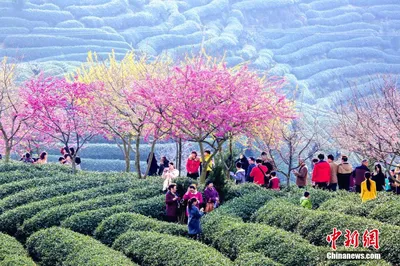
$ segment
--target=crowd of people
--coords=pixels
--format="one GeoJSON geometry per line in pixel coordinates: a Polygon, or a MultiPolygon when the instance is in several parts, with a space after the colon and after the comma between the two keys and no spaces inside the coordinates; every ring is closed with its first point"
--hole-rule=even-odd
{"type": "MultiPolygon", "coordinates": [[[[325,154],[319,154],[312,162],[310,172],[304,160],[299,160],[299,167],[292,172],[296,178],[296,184],[298,188],[305,188],[310,185],[314,188],[332,191],[342,190],[359,193],[362,201],[372,200],[377,197],[377,191],[386,191],[400,194],[400,165],[389,171],[390,176],[386,177],[381,163],[375,163],[371,172],[368,160],[362,160],[361,165],[354,168],[348,161],[348,157],[343,155],[340,162],[335,162],[334,155],[328,155],[325,161],[325,154]]],[[[169,189],[166,195],[167,215],[169,221],[183,223],[187,221],[189,233],[193,238],[197,238],[201,232],[200,217],[218,207],[219,203],[219,195],[212,182],[208,180],[203,193],[199,192],[195,184],[190,185],[186,193],[181,197],[176,194],[177,185],[172,181],[180,174],[164,156],[162,160],[164,167],[162,176],[165,178],[164,187],[169,189]],[[180,217],[179,209],[184,207],[184,215],[180,217]],[[165,163],[169,163],[167,169],[165,163]]],[[[247,182],[251,182],[269,189],[280,190],[280,182],[273,161],[269,159],[266,152],[262,152],[259,158],[241,156],[235,161],[236,171],[230,173],[231,178],[239,185],[247,182]]],[[[202,169],[202,160],[194,150],[187,159],[186,166],[187,177],[196,179],[200,176],[202,169]]],[[[306,190],[300,200],[300,205],[308,209],[312,209],[312,202],[310,193],[306,190]]],[[[213,169],[212,159],[206,169],[208,177],[213,169]]],[[[208,160],[212,154],[206,150],[204,156],[208,160]]]]}
{"type": "MultiPolygon", "coordinates": [[[[24,163],[33,164],[47,164],[48,162],[48,152],[44,151],[37,157],[32,157],[32,156],[30,152],[28,152],[22,155],[19,160],[20,161],[24,163]]],[[[58,159],[59,163],[63,165],[72,165],[72,161],[75,154],[75,150],[72,146],[71,148],[64,147],[62,148],[61,148],[60,152],[62,156],[58,159]]],[[[75,156],[75,162],[76,168],[77,170],[81,170],[81,159],[79,156],[75,156]]],[[[2,159],[2,155],[0,153],[0,160],[2,159]]]]}

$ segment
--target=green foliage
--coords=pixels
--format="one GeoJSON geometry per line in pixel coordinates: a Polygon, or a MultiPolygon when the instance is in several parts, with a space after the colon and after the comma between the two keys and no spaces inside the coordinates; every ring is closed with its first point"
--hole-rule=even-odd
{"type": "Polygon", "coordinates": [[[91,235],[102,220],[114,214],[130,211],[154,217],[155,218],[162,219],[164,216],[165,205],[164,200],[164,196],[156,196],[151,198],[137,201],[132,203],[123,205],[119,205],[87,211],[81,212],[73,215],[65,219],[61,224],[61,226],[65,227],[77,232],[84,234],[91,235]]]}
{"type": "Polygon", "coordinates": [[[249,266],[247,265],[256,266],[279,266],[283,264],[281,264],[276,262],[260,253],[248,252],[247,253],[243,253],[239,255],[237,259],[235,261],[235,265],[238,266],[249,266]]]}
{"type": "Polygon", "coordinates": [[[43,266],[64,265],[102,265],[106,266],[113,265],[136,265],[118,251],[113,250],[94,239],[66,229],[54,227],[37,232],[30,237],[27,242],[27,248],[31,256],[43,266]]]}
{"type": "Polygon", "coordinates": [[[15,255],[16,256],[25,256],[28,254],[27,253],[22,245],[14,238],[8,235],[1,233],[0,234],[0,261],[4,260],[7,257],[15,255]]]}
{"type": "Polygon", "coordinates": [[[245,195],[254,192],[263,190],[264,188],[256,184],[252,183],[247,183],[239,185],[237,185],[233,182],[227,182],[225,189],[226,189],[225,200],[226,201],[245,195]]]}
{"type": "Polygon", "coordinates": [[[52,207],[64,204],[83,201],[107,195],[125,192],[128,191],[129,187],[132,187],[132,182],[129,180],[115,183],[80,191],[74,192],[69,194],[48,199],[41,201],[32,202],[28,204],[20,206],[14,209],[7,211],[0,215],[0,231],[6,232],[11,235],[15,234],[19,225],[23,223],[23,221],[33,216],[44,209],[48,209],[52,207]]]}
{"type": "Polygon", "coordinates": [[[269,200],[275,197],[279,197],[284,195],[281,192],[273,190],[261,189],[263,190],[257,190],[256,192],[250,193],[241,197],[235,198],[227,202],[220,207],[219,206],[218,213],[234,217],[239,217],[246,221],[250,219],[251,215],[261,207],[269,200]]]}
{"type": "Polygon", "coordinates": [[[133,176],[129,177],[122,175],[111,174],[107,175],[102,174],[98,173],[83,173],[78,175],[71,177],[71,181],[59,184],[56,184],[45,187],[37,187],[25,190],[7,197],[1,200],[0,201],[0,211],[2,212],[33,201],[38,201],[62,195],[64,195],[81,190],[87,189],[104,185],[116,183],[121,181],[125,181],[130,179],[132,180],[136,179],[133,176]]]}
{"type": "Polygon", "coordinates": [[[26,256],[11,255],[6,257],[5,258],[5,259],[1,261],[0,259],[0,266],[34,266],[36,265],[31,258],[30,258],[26,256]]]}
{"type": "MultiPolygon", "coordinates": [[[[281,228],[298,233],[313,244],[319,246],[328,246],[329,244],[326,240],[326,236],[332,233],[335,227],[344,234],[346,229],[351,231],[358,230],[361,238],[365,230],[378,229],[380,232],[380,252],[385,260],[396,264],[400,263],[400,256],[397,251],[400,247],[400,243],[396,237],[397,233],[400,229],[398,226],[385,224],[378,221],[360,217],[355,217],[348,215],[337,213],[313,210],[308,210],[301,207],[295,206],[288,202],[281,200],[272,200],[264,207],[259,210],[252,218],[259,223],[263,223],[281,228]]],[[[343,235],[337,242],[338,246],[342,245],[345,238],[343,235]]]]}
{"type": "Polygon", "coordinates": [[[130,230],[135,231],[151,231],[173,235],[179,235],[183,236],[187,235],[188,230],[186,226],[178,224],[159,221],[150,218],[140,214],[132,213],[120,213],[104,219],[101,223],[97,228],[94,235],[96,239],[100,240],[104,244],[111,246],[114,241],[121,235],[126,232],[130,230]]]}
{"type": "Polygon", "coordinates": [[[270,226],[253,223],[244,223],[238,218],[234,218],[220,215],[218,211],[214,211],[206,216],[203,222],[203,231],[205,236],[205,240],[210,243],[221,252],[232,259],[243,253],[254,252],[263,254],[276,261],[285,265],[315,265],[321,260],[321,256],[328,250],[311,245],[308,241],[296,234],[287,232],[270,226]]]}
{"type": "Polygon", "coordinates": [[[193,266],[224,265],[232,265],[232,262],[214,249],[196,241],[181,237],[152,232],[138,231],[139,232],[130,231],[120,236],[115,242],[113,246],[114,249],[121,251],[133,260],[142,265],[184,265],[193,266]]]}
{"type": "Polygon", "coordinates": [[[383,204],[377,204],[377,206],[371,210],[370,214],[368,216],[369,218],[376,219],[383,222],[395,225],[400,225],[400,214],[399,201],[390,201],[383,204]]]}
{"type": "Polygon", "coordinates": [[[330,199],[335,197],[335,194],[326,190],[319,189],[307,188],[307,190],[303,189],[300,189],[296,187],[294,187],[288,192],[287,192],[286,196],[293,204],[298,205],[301,197],[303,196],[305,191],[307,191],[310,193],[310,197],[313,205],[313,209],[318,209],[321,204],[330,199]]]}

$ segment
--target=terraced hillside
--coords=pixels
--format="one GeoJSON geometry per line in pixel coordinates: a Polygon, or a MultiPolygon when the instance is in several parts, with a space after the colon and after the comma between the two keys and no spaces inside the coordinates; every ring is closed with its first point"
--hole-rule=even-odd
{"type": "MultiPolygon", "coordinates": [[[[400,263],[400,256],[397,251],[400,246],[397,235],[400,216],[395,207],[400,202],[398,197],[380,192],[377,200],[362,204],[357,194],[335,193],[310,189],[314,210],[303,209],[297,205],[303,190],[294,189],[290,192],[267,190],[253,184],[235,185],[229,181],[225,186],[224,192],[225,202],[216,210],[202,218],[204,234],[200,241],[189,239],[185,225],[164,222],[165,196],[160,193],[162,182],[161,178],[139,179],[131,174],[81,172],[76,175],[69,174],[66,168],[53,165],[44,166],[20,164],[0,165],[0,261],[0,265],[103,265],[244,265],[391,265],[400,263]],[[356,230],[361,234],[366,229],[380,229],[380,260],[367,261],[326,261],[326,253],[330,250],[325,238],[334,228],[356,230]]],[[[185,191],[189,180],[180,177],[177,181],[180,190],[185,191]]],[[[359,248],[347,250],[369,253],[378,251],[359,248]]],[[[339,239],[338,246],[342,251],[343,239],[339,239]]]]}
{"type": "Polygon", "coordinates": [[[232,65],[249,60],[254,68],[274,74],[285,75],[289,82],[287,89],[297,88],[303,93],[299,96],[307,104],[327,107],[332,96],[340,89],[346,89],[353,79],[358,78],[361,84],[379,73],[400,73],[400,14],[400,3],[396,0],[194,0],[187,1],[135,0],[19,0],[0,0],[0,56],[9,55],[31,63],[26,66],[26,77],[43,69],[46,73],[59,74],[68,72],[85,59],[89,49],[105,57],[113,48],[119,57],[132,48],[143,51],[151,55],[157,55],[165,51],[176,57],[181,57],[186,53],[199,51],[203,46],[209,54],[219,55],[226,54],[227,60],[232,65]]]}

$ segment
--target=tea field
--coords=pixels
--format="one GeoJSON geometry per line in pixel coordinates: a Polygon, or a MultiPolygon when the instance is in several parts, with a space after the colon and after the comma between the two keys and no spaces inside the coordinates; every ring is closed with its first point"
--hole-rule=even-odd
{"type": "MultiPolygon", "coordinates": [[[[394,265],[400,263],[398,234],[400,227],[399,197],[380,192],[377,200],[362,204],[358,195],[340,192],[334,193],[309,188],[314,208],[310,210],[299,207],[299,200],[304,191],[294,188],[288,191],[270,191],[250,183],[238,186],[228,181],[221,191],[225,200],[220,207],[202,218],[203,235],[199,241],[188,238],[186,225],[175,224],[164,221],[165,197],[161,192],[162,182],[161,178],[138,179],[134,174],[116,173],[81,172],[75,175],[69,174],[69,169],[58,165],[35,166],[15,163],[8,165],[0,164],[0,265],[288,265],[394,265]],[[326,259],[326,253],[330,251],[329,243],[325,240],[327,235],[332,233],[334,227],[342,231],[348,230],[362,232],[366,229],[380,229],[380,250],[359,248],[344,250],[342,237],[338,242],[338,250],[350,252],[380,253],[382,259],[378,261],[338,261],[326,259]]],[[[181,177],[177,180],[179,191],[184,192],[190,180],[181,177]]]]}

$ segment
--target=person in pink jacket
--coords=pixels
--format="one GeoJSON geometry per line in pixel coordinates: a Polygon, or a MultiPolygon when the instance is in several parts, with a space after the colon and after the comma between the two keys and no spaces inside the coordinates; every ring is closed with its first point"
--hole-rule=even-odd
{"type": "MultiPolygon", "coordinates": [[[[186,202],[192,198],[196,198],[198,200],[199,206],[201,206],[203,202],[203,200],[202,193],[198,191],[197,192],[197,188],[196,184],[193,184],[189,186],[188,191],[184,194],[183,199],[186,202]]],[[[188,216],[188,211],[186,211],[186,216],[188,216]]]]}
{"type": "Polygon", "coordinates": [[[319,154],[318,156],[319,162],[315,164],[312,174],[312,181],[315,182],[316,187],[319,188],[326,189],[328,183],[329,183],[331,176],[331,169],[329,163],[324,160],[325,158],[324,154],[319,154]]]}

